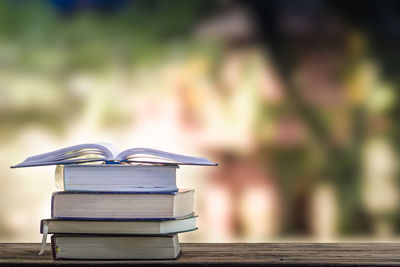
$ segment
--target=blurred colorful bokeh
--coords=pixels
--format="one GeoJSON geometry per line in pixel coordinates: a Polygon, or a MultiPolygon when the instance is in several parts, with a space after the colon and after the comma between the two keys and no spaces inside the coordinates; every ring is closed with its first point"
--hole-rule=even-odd
{"type": "Polygon", "coordinates": [[[0,231],[0,242],[40,242],[39,221],[50,216],[50,196],[55,189],[54,167],[9,169],[29,156],[76,144],[104,141],[116,144],[122,150],[133,147],[149,147],[187,155],[204,156],[219,163],[219,167],[181,167],[178,173],[178,186],[196,189],[196,210],[199,216],[199,231],[181,235],[181,242],[345,241],[391,241],[400,239],[400,186],[399,182],[400,114],[400,53],[400,1],[315,1],[309,0],[261,1],[103,0],[4,1],[0,2],[0,231]]]}

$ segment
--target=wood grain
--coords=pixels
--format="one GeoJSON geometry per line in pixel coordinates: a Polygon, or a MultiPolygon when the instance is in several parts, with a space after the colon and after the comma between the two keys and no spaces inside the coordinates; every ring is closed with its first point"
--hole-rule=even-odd
{"type": "Polygon", "coordinates": [[[50,245],[48,245],[45,253],[41,256],[36,255],[41,244],[21,243],[0,243],[0,266],[35,265],[95,265],[99,266],[147,264],[168,265],[194,265],[203,266],[212,265],[216,266],[225,265],[255,265],[272,266],[276,265],[283,266],[287,265],[306,266],[314,265],[333,266],[345,265],[352,266],[400,266],[400,243],[228,243],[224,244],[210,243],[185,243],[181,244],[182,251],[180,256],[177,260],[149,261],[80,261],[76,260],[72,261],[53,261],[51,256],[50,245]]]}

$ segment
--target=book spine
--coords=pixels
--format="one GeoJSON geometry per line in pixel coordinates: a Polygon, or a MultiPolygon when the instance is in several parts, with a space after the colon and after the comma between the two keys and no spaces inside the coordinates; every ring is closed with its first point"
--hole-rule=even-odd
{"type": "Polygon", "coordinates": [[[56,237],[57,236],[53,235],[51,237],[51,242],[52,256],[54,260],[55,260],[59,259],[57,257],[57,250],[56,237]]]}
{"type": "Polygon", "coordinates": [[[68,169],[68,165],[64,165],[63,170],[63,177],[62,181],[63,183],[63,187],[64,191],[67,191],[66,176],[66,170],[68,169]]]}
{"type": "Polygon", "coordinates": [[[55,197],[57,193],[58,192],[54,192],[52,195],[51,202],[51,218],[54,218],[54,203],[55,197]]]}

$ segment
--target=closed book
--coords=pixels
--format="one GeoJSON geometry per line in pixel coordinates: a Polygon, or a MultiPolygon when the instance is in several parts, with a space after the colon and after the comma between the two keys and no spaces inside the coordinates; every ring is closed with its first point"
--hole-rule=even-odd
{"type": "Polygon", "coordinates": [[[176,182],[176,173],[177,165],[139,165],[117,164],[89,165],[74,164],[72,165],[64,165],[63,178],[64,191],[97,191],[95,192],[106,191],[135,192],[158,191],[162,192],[177,191],[176,182]]]}
{"type": "Polygon", "coordinates": [[[172,234],[196,230],[196,216],[191,215],[174,219],[144,220],[140,219],[110,220],[70,220],[50,219],[42,220],[40,231],[42,234],[45,226],[49,227],[46,231],[50,234],[90,234],[105,235],[109,234],[122,235],[161,235],[172,234]]]}
{"type": "Polygon", "coordinates": [[[186,189],[182,189],[177,192],[138,192],[134,193],[118,192],[69,192],[61,191],[53,193],[52,202],[51,217],[58,219],[116,219],[139,218],[145,219],[158,218],[174,218],[188,215],[193,213],[194,199],[194,190],[186,189]]]}
{"type": "Polygon", "coordinates": [[[59,235],[55,234],[51,238],[53,257],[55,260],[64,259],[83,259],[92,260],[96,259],[103,260],[120,260],[143,259],[176,259],[180,252],[179,240],[177,235],[167,236],[105,236],[69,235],[59,235]]]}

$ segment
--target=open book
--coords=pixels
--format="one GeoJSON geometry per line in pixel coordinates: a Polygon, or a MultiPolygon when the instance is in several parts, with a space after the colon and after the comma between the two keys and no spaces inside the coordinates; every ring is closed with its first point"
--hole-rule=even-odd
{"type": "Polygon", "coordinates": [[[216,166],[217,164],[211,162],[205,158],[185,156],[148,148],[134,148],[119,152],[117,148],[111,144],[105,143],[100,143],[98,144],[85,144],[77,145],[38,155],[29,157],[22,163],[12,166],[10,168],[28,167],[37,166],[67,164],[73,164],[91,162],[122,163],[143,163],[164,164],[187,165],[195,165],[216,166]]]}

